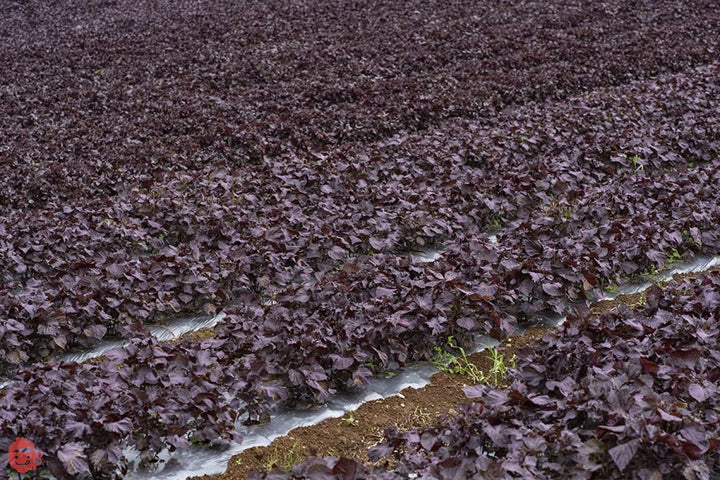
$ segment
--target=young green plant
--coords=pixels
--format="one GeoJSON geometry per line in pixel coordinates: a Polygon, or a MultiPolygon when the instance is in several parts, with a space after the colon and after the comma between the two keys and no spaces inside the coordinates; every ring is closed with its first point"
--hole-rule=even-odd
{"type": "Polygon", "coordinates": [[[359,422],[354,416],[353,412],[348,412],[347,417],[342,420],[351,426],[356,426],[359,422]]]}
{"type": "Polygon", "coordinates": [[[491,383],[496,386],[505,378],[508,368],[512,368],[515,364],[516,359],[515,355],[506,363],[504,355],[494,348],[490,348],[488,352],[493,363],[489,370],[486,374],[470,361],[465,351],[462,347],[456,345],[454,341],[454,337],[450,336],[447,343],[450,348],[458,351],[460,355],[455,355],[439,347],[434,347],[434,354],[431,361],[440,371],[468,376],[474,383],[491,383]]]}

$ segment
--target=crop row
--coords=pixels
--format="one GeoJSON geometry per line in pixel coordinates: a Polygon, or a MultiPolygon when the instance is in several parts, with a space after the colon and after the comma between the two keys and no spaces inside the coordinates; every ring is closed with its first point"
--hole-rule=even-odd
{"type": "MultiPolygon", "coordinates": [[[[707,66],[686,74],[672,75],[561,102],[521,107],[508,117],[482,122],[457,122],[412,136],[349,150],[340,149],[318,159],[290,155],[267,161],[252,174],[230,168],[208,167],[199,173],[169,173],[162,184],[130,191],[113,199],[84,200],[62,210],[10,211],[0,225],[0,316],[5,320],[0,348],[4,372],[25,361],[46,358],[64,348],[87,347],[107,335],[131,336],[138,322],[158,322],[171,315],[194,312],[208,303],[221,306],[239,298],[251,305],[300,287],[301,282],[337,282],[348,259],[383,253],[382,261],[393,254],[443,242],[451,267],[432,267],[412,282],[433,281],[435,269],[457,268],[467,282],[485,284],[511,292],[498,297],[508,313],[526,315],[538,309],[561,305],[560,297],[583,298],[585,291],[617,281],[617,274],[629,275],[658,266],[685,254],[718,250],[718,211],[712,186],[717,179],[716,159],[720,145],[718,66],[707,66]],[[500,242],[495,246],[481,239],[494,229],[500,242]],[[599,106],[617,104],[605,114],[599,106]]],[[[372,267],[360,267],[366,286],[384,278],[372,267]]],[[[380,287],[408,293],[392,281],[380,287]]],[[[365,296],[352,301],[362,306],[365,296]]],[[[405,266],[401,275],[410,278],[405,266]]]]}
{"type": "Polygon", "coordinates": [[[674,283],[662,290],[654,286],[647,294],[646,304],[631,310],[624,307],[602,315],[573,318],[557,332],[548,333],[542,341],[520,351],[516,368],[511,370],[507,389],[481,385],[464,388],[472,403],[458,406],[459,414],[442,419],[438,424],[402,433],[392,426],[385,431],[385,441],[369,450],[369,458],[376,463],[374,469],[354,460],[331,458],[311,458],[287,471],[253,472],[247,478],[256,479],[405,479],[411,474],[419,478],[489,478],[500,479],[527,478],[547,479],[564,478],[642,479],[657,478],[710,478],[720,470],[720,429],[718,385],[720,378],[720,333],[716,319],[720,304],[720,275],[716,272],[674,283]]]}
{"type": "Polygon", "coordinates": [[[0,206],[29,211],[45,206],[59,210],[77,198],[112,197],[135,186],[163,184],[163,172],[193,170],[219,163],[236,166],[249,173],[266,157],[292,151],[304,155],[354,141],[363,142],[423,129],[451,118],[489,117],[526,101],[564,98],[600,87],[617,85],[667,72],[677,72],[717,58],[720,23],[720,6],[713,0],[606,1],[572,0],[504,2],[391,0],[360,2],[347,0],[242,2],[223,1],[91,2],[82,10],[70,0],[55,2],[15,2],[2,6],[0,55],[5,81],[0,93],[0,161],[7,175],[0,190],[0,206]]]}
{"type": "MultiPolygon", "coordinates": [[[[273,406],[306,400],[322,401],[337,390],[364,385],[374,372],[426,356],[451,334],[466,343],[475,332],[508,333],[518,318],[540,309],[562,309],[567,298],[578,298],[623,274],[670,262],[672,250],[717,252],[718,216],[714,186],[720,179],[719,165],[702,160],[718,145],[711,129],[691,142],[684,130],[702,118],[709,128],[718,120],[705,112],[716,110],[717,66],[713,66],[551,105],[541,112],[532,107],[517,113],[524,123],[509,119],[496,125],[500,132],[551,131],[553,135],[512,139],[491,136],[488,125],[460,123],[449,127],[447,147],[420,134],[399,145],[378,146],[388,161],[368,159],[356,175],[367,175],[366,189],[347,189],[370,205],[383,206],[382,213],[399,211],[410,201],[426,209],[426,225],[455,225],[443,239],[448,246],[441,258],[432,264],[421,264],[389,252],[398,246],[384,236],[368,241],[375,254],[350,249],[351,234],[337,236],[337,243],[326,246],[327,264],[313,242],[306,249],[291,250],[305,232],[272,243],[265,279],[257,282],[274,301],[262,303],[259,298],[226,308],[229,315],[210,340],[161,345],[139,334],[129,347],[92,364],[50,363],[22,369],[0,401],[0,447],[21,434],[33,439],[49,455],[48,466],[59,478],[74,478],[89,470],[94,479],[112,475],[125,461],[118,452],[132,445],[149,461],[164,448],[183,448],[190,441],[202,442],[233,437],[235,421],[264,421],[273,406]],[[628,128],[620,131],[610,122],[594,131],[571,136],[587,106],[600,101],[620,105],[612,114],[628,128]],[[629,156],[600,155],[603,139],[611,150],[637,139],[666,148],[661,156],[634,149],[629,156]],[[307,279],[315,283],[289,282],[300,272],[291,270],[286,278],[269,274],[275,265],[280,273],[288,259],[314,263],[307,279]],[[473,167],[471,154],[443,150],[463,146],[468,150],[484,143],[492,154],[473,167]],[[497,245],[480,237],[495,220],[500,224],[497,245]],[[395,190],[398,209],[381,199],[395,190]],[[661,110],[679,103],[682,107],[674,117],[661,110]],[[414,194],[430,200],[427,205],[408,197],[414,194]],[[475,194],[487,185],[486,202],[475,194]],[[690,160],[683,144],[697,150],[690,160]],[[446,202],[455,208],[434,207],[433,202],[446,202]],[[523,159],[522,152],[543,144],[523,159]],[[535,213],[529,212],[528,201],[535,201],[535,213]],[[419,150],[412,142],[433,147],[419,150]]],[[[234,208],[220,199],[215,203],[206,199],[209,220],[196,232],[184,233],[166,219],[156,219],[158,233],[195,235],[197,252],[206,251],[202,242],[224,242],[232,250],[232,238],[214,238],[225,224],[220,213],[234,208]]],[[[313,204],[328,217],[317,236],[343,228],[342,215],[332,216],[335,188],[323,193],[321,185],[313,204]]],[[[340,183],[350,173],[341,155],[324,163],[329,181],[340,183]]],[[[212,180],[222,192],[227,188],[211,176],[200,186],[188,182],[179,195],[210,190],[212,180]]],[[[272,242],[266,232],[283,229],[276,216],[272,225],[260,225],[257,244],[272,242]]],[[[272,204],[257,211],[273,211],[282,196],[259,197],[272,204]]],[[[287,179],[311,174],[288,165],[287,179]]],[[[142,257],[143,263],[152,266],[153,253],[142,257]]],[[[340,212],[351,207],[347,201],[334,207],[340,212]]],[[[176,209],[157,208],[174,216],[176,209]]]]}

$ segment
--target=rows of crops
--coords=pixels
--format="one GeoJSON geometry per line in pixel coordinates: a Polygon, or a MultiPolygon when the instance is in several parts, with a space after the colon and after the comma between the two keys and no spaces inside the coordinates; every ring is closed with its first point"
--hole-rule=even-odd
{"type": "MultiPolygon", "coordinates": [[[[23,361],[41,359],[63,348],[90,345],[108,334],[129,336],[138,322],[158,321],[169,315],[198,310],[205,302],[224,304],[243,296],[246,305],[272,294],[296,304],[292,296],[307,297],[299,283],[322,280],[316,289],[349,273],[401,294],[405,280],[379,276],[375,264],[403,263],[395,254],[437,243],[448,245],[448,258],[468,278],[508,292],[494,296],[514,313],[528,313],[553,303],[544,296],[578,298],[590,287],[667,262],[667,256],[716,249],[718,216],[713,185],[717,178],[716,160],[720,146],[716,65],[556,103],[518,108],[512,116],[485,122],[454,122],[444,127],[365,147],[362,151],[340,151],[310,161],[304,156],[285,156],[266,161],[262,172],[249,173],[232,167],[208,166],[199,173],[168,174],[163,182],[109,198],[80,200],[59,210],[8,211],[0,228],[4,294],[0,299],[6,342],[2,351],[3,371],[23,361]],[[496,231],[500,245],[481,241],[490,229],[496,231]],[[349,257],[355,257],[353,272],[340,268],[349,257]],[[597,107],[611,102],[617,105],[608,114],[597,107]]],[[[368,283],[359,295],[372,294],[368,283]]]]}
{"type": "Polygon", "coordinates": [[[308,1],[145,1],[79,2],[68,0],[52,3],[34,1],[5,3],[0,16],[0,31],[7,32],[0,47],[5,86],[0,92],[0,128],[6,138],[2,150],[9,155],[10,179],[0,191],[0,205],[50,206],[52,201],[119,193],[129,183],[157,183],[162,172],[197,168],[208,163],[224,162],[248,169],[268,155],[288,151],[309,152],[353,140],[383,138],[402,131],[421,129],[446,118],[490,116],[509,105],[568,95],[707,62],[717,55],[718,5],[713,0],[609,1],[599,5],[585,0],[494,2],[416,0],[357,2],[352,0],[308,1]]]}
{"type": "Polygon", "coordinates": [[[48,5],[32,2],[4,7],[0,28],[13,34],[0,50],[10,85],[0,92],[0,128],[9,133],[0,153],[4,174],[0,186],[0,374],[15,380],[0,398],[0,447],[20,436],[32,438],[47,455],[45,465],[58,478],[123,476],[125,447],[134,447],[148,463],[162,451],[236,436],[235,423],[265,421],[274,406],[323,401],[334,392],[364,385],[376,370],[424,358],[451,334],[466,344],[478,332],[500,337],[539,311],[563,311],[569,301],[583,303],[621,278],[658,268],[683,257],[720,251],[720,214],[715,190],[720,180],[720,65],[709,63],[717,47],[720,7],[713,2],[606,2],[600,7],[580,2],[458,2],[440,7],[429,2],[272,2],[194,6],[122,1],[82,9],[69,1],[48,5]],[[229,314],[210,339],[162,344],[151,338],[143,326],[202,309],[229,314]],[[128,339],[130,345],[90,364],[58,363],[52,357],[67,349],[89,347],[110,336],[128,339]],[[417,262],[407,252],[442,245],[443,257],[432,263],[417,262]],[[19,28],[32,17],[34,28],[19,28]]]}
{"type": "MultiPolygon", "coordinates": [[[[523,161],[517,147],[517,170],[533,166],[524,174],[513,170],[513,161],[489,158],[473,167],[472,175],[502,189],[488,198],[497,208],[473,200],[481,189],[468,189],[447,187],[433,191],[434,197],[455,207],[428,208],[423,228],[454,224],[464,228],[443,232],[442,240],[447,246],[440,261],[425,265],[384,250],[394,248],[387,239],[377,239],[377,253],[354,251],[359,256],[346,258],[353,243],[327,244],[327,254],[313,256],[326,271],[314,271],[315,284],[288,283],[274,298],[275,304],[263,305],[258,299],[226,308],[230,315],[211,340],[158,346],[148,338],[137,338],[132,347],[91,365],[50,363],[21,371],[18,382],[5,391],[2,416],[6,439],[24,432],[50,451],[59,451],[57,469],[76,474],[90,467],[96,475],[122,464],[121,447],[130,443],[149,456],[169,446],[185,446],[188,432],[196,442],[232,435],[236,417],[262,420],[277,401],[323,400],[331,391],[367,381],[371,360],[379,368],[426,356],[434,344],[442,343],[449,334],[467,338],[464,332],[483,331],[498,335],[509,330],[517,314],[560,307],[566,298],[579,298],[589,289],[622,275],[668,262],[670,251],[717,251],[716,162],[702,162],[701,142],[692,168],[680,150],[683,139],[668,144],[664,157],[647,154],[638,160],[642,170],[627,159],[603,159],[590,151],[595,163],[582,161],[587,158],[577,144],[568,148],[580,152],[575,162],[558,154],[564,142],[541,137],[537,128],[539,151],[555,152],[551,160],[532,153],[523,161]],[[498,243],[483,240],[478,235],[495,214],[499,220],[498,243]],[[533,215],[523,204],[533,198],[543,216],[533,215]],[[561,189],[542,178],[568,179],[561,189]]],[[[620,105],[613,114],[627,119],[627,130],[633,132],[632,113],[642,119],[642,139],[654,131],[668,132],[665,115],[651,115],[652,105],[643,88],[660,96],[706,98],[698,103],[699,112],[716,110],[716,66],[623,89],[615,89],[573,102],[580,104],[612,98],[620,105]],[[659,83],[673,88],[652,88],[659,83]]],[[[413,136],[402,146],[416,150],[431,166],[435,158],[464,159],[460,154],[444,156],[419,147],[434,144],[430,133],[413,136]]],[[[559,109],[556,126],[543,114],[545,128],[563,132],[572,104],[547,105],[543,112],[559,109]]],[[[468,145],[494,138],[479,125],[467,128],[468,145]]],[[[375,174],[369,163],[362,174],[392,177],[406,163],[398,161],[375,174]]],[[[584,135],[586,144],[598,149],[595,138],[608,138],[616,129],[597,129],[584,135]]],[[[431,183],[453,181],[451,162],[442,168],[451,175],[417,175],[431,183]]],[[[270,243],[271,226],[256,238],[257,244],[270,243]]],[[[718,141],[706,136],[707,155],[713,155],[718,141]]],[[[232,208],[209,200],[205,206],[222,211],[232,208]]],[[[528,125],[536,127],[533,107],[528,109],[528,125]]],[[[290,253],[277,248],[277,265],[290,253]]],[[[423,161],[407,162],[407,169],[424,167],[423,161]]],[[[682,117],[691,124],[695,122],[689,107],[682,117]]],[[[376,179],[367,190],[383,189],[383,183],[376,179]]],[[[385,189],[402,193],[397,180],[385,189]]],[[[419,210],[408,209],[402,214],[406,220],[419,210]]],[[[424,192],[415,180],[412,195],[424,192]]],[[[145,268],[153,264],[147,258],[138,264],[145,268]]],[[[169,190],[157,199],[171,198],[169,190]]],[[[660,97],[658,105],[671,103],[660,97]]],[[[459,131],[453,138],[462,141],[459,131]]],[[[395,201],[409,203],[407,197],[395,201]]]]}
{"type": "Polygon", "coordinates": [[[309,459],[288,472],[256,472],[248,478],[273,480],[331,478],[347,480],[424,478],[443,479],[489,478],[496,479],[523,478],[550,479],[560,478],[645,479],[656,478],[713,479],[720,470],[720,428],[718,386],[720,375],[717,314],[720,307],[720,275],[717,271],[699,278],[674,283],[663,290],[655,286],[647,293],[647,304],[632,310],[625,308],[601,315],[572,318],[560,331],[548,334],[539,344],[521,351],[516,368],[512,370],[509,389],[482,385],[464,388],[473,403],[460,406],[459,413],[427,428],[399,433],[396,428],[386,430],[384,442],[368,451],[370,459],[378,463],[374,470],[357,461],[329,457],[309,459]]]}
{"type": "MultiPolygon", "coordinates": [[[[284,23],[267,13],[278,8],[280,18],[294,18],[298,6],[255,6],[244,13],[244,28],[254,28],[252,39],[262,39],[283,24],[287,29],[255,45],[237,46],[247,36],[229,29],[237,17],[230,5],[217,6],[200,16],[194,8],[173,9],[179,32],[170,33],[156,23],[165,10],[117,4],[105,11],[30,5],[7,7],[6,28],[11,29],[21,14],[38,16],[39,27],[21,33],[4,50],[13,87],[4,92],[3,130],[9,133],[4,152],[3,204],[9,208],[0,223],[1,315],[8,318],[8,343],[2,351],[3,372],[24,361],[48,357],[59,349],[91,345],[107,334],[128,335],[136,321],[159,321],[168,316],[196,311],[207,302],[223,304],[245,290],[282,289],[293,279],[326,271],[345,255],[416,247],[428,242],[473,235],[468,222],[480,227],[505,224],[539,197],[512,198],[529,186],[505,166],[505,156],[514,156],[518,170],[549,173],[556,170],[525,170],[524,162],[544,151],[545,163],[557,148],[562,169],[568,160],[584,164],[569,174],[603,175],[616,163],[710,160],[716,149],[714,105],[701,102],[715,94],[704,84],[679,87],[690,100],[665,92],[655,105],[646,106],[641,96],[624,117],[578,112],[573,124],[564,119],[563,105],[554,111],[560,135],[543,128],[542,112],[516,126],[514,113],[504,122],[443,128],[394,145],[330,142],[331,150],[296,148],[281,157],[228,160],[219,150],[191,143],[186,160],[167,150],[187,143],[153,125],[146,142],[132,140],[143,128],[126,120],[144,116],[127,108],[143,108],[152,121],[184,125],[195,140],[206,118],[225,121],[225,129],[249,115],[242,105],[255,97],[244,90],[227,90],[236,111],[207,111],[187,99],[210,95],[198,85],[201,67],[221,73],[243,71],[237,64],[216,65],[200,54],[201,48],[242,52],[244,68],[262,63],[248,60],[260,46],[286,38],[323,37],[316,24],[284,23]],[[590,123],[601,123],[605,132],[591,144],[578,137],[590,123]],[[108,96],[106,110],[79,105],[91,94],[108,96]],[[116,71],[94,70],[84,63],[102,63],[112,52],[116,71]],[[153,84],[132,87],[131,72],[153,84]],[[648,122],[644,115],[668,115],[663,124],[648,122]],[[131,100],[120,94],[118,82],[135,93],[131,100]],[[151,149],[105,151],[129,144],[151,149]],[[143,30],[127,53],[127,36],[143,30]],[[150,108],[161,91],[164,110],[150,108]],[[189,34],[198,22],[211,31],[189,34]],[[173,50],[166,45],[180,37],[186,39],[173,50]],[[488,178],[489,162],[501,171],[488,178]],[[173,87],[162,86],[164,77],[174,80],[173,87]],[[686,107],[695,116],[684,120],[686,107]],[[478,180],[488,191],[478,191],[478,180]],[[204,62],[190,61],[199,54],[204,62]]],[[[650,2],[629,12],[622,2],[599,9],[578,5],[554,14],[552,8],[535,4],[487,7],[467,3],[440,10],[454,19],[438,17],[432,5],[385,5],[373,9],[362,32],[345,32],[348,49],[362,36],[364,46],[351,57],[358,61],[372,57],[389,36],[410,37],[375,27],[398,7],[412,10],[415,22],[403,17],[397,28],[417,34],[418,25],[463,37],[463,42],[496,45],[499,51],[485,54],[490,65],[479,65],[471,47],[460,56],[474,68],[466,83],[509,97],[490,110],[462,111],[463,115],[485,115],[540,96],[530,93],[542,88],[555,95],[625,81],[628,74],[641,77],[669,69],[678,69],[711,58],[716,37],[692,33],[714,27],[714,5],[702,2],[677,8],[650,2]],[[519,72],[539,68],[545,76],[571,83],[562,87],[519,72]],[[566,58],[575,49],[595,51],[592,62],[577,54],[571,66],[566,58]],[[517,57],[515,37],[527,39],[528,56],[517,57]],[[652,19],[653,50],[643,47],[651,39],[638,33],[652,19]],[[627,22],[641,21],[629,36],[627,22]],[[574,80],[568,66],[581,72],[574,80]],[[675,22],[668,29],[656,22],[675,22]],[[370,41],[367,30],[381,37],[370,41]]],[[[394,111],[412,112],[403,96],[386,87],[382,108],[362,99],[340,103],[374,125],[394,111]]],[[[408,73],[382,70],[371,78],[397,79],[431,91],[433,99],[458,106],[461,89],[474,101],[486,97],[463,85],[444,97],[434,81],[418,81],[408,73]]],[[[465,71],[447,58],[451,49],[457,55],[459,39],[442,37],[402,55],[420,55],[430,64],[445,63],[450,72],[465,71]]],[[[298,110],[303,103],[291,95],[285,107],[288,119],[314,128],[313,137],[335,129],[349,131],[346,122],[315,126],[298,110]]],[[[321,73],[343,64],[343,57],[322,54],[318,74],[344,88],[351,88],[339,78],[321,73]]],[[[307,75],[297,74],[278,85],[284,92],[309,90],[307,75]]],[[[313,8],[350,15],[352,10],[321,2],[313,8]]],[[[312,118],[333,119],[323,102],[312,118]]],[[[428,109],[443,118],[455,115],[436,105],[428,109]]],[[[414,129],[409,122],[375,135],[414,129]]],[[[286,57],[271,64],[293,73],[286,57]]],[[[579,102],[574,109],[597,109],[599,105],[579,102]]],[[[266,125],[250,122],[259,133],[269,131],[266,125]]],[[[303,129],[293,123],[284,130],[297,133],[303,129]]],[[[329,22],[323,28],[335,31],[341,23],[329,22]]],[[[291,145],[289,138],[279,136],[280,145],[291,145]]],[[[211,131],[213,140],[229,135],[211,131]]],[[[256,79],[247,89],[261,90],[256,79]]],[[[404,63],[389,57],[396,69],[404,63]]],[[[383,61],[367,61],[379,69],[383,61]]],[[[286,97],[266,92],[274,100],[286,97]]],[[[431,69],[436,80],[444,75],[431,69]]]]}

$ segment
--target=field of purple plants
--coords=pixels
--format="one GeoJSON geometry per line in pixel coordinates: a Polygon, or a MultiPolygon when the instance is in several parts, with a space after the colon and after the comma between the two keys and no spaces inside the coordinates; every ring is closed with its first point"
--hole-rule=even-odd
{"type": "Polygon", "coordinates": [[[394,428],[385,431],[385,442],[371,449],[368,456],[375,461],[392,458],[392,469],[380,466],[373,469],[351,459],[311,458],[287,472],[276,471],[248,476],[254,480],[308,480],[324,478],[390,480],[413,478],[433,479],[586,478],[611,479],[715,479],[720,471],[720,404],[717,385],[720,380],[720,331],[717,321],[720,304],[720,274],[715,274],[674,283],[664,290],[654,286],[647,294],[647,305],[633,309],[624,308],[598,316],[574,317],[556,333],[547,334],[540,344],[522,351],[507,388],[480,385],[465,388],[466,395],[475,402],[461,406],[458,414],[428,428],[399,432],[394,428]]]}
{"type": "MultiPolygon", "coordinates": [[[[586,309],[605,289],[686,258],[720,254],[720,5],[715,1],[530,1],[170,0],[31,0],[0,5],[0,277],[0,380],[9,382],[0,393],[0,452],[18,437],[31,438],[45,454],[42,468],[57,478],[124,478],[129,448],[148,465],[160,452],[238,438],[237,424],[267,421],[272,409],[325,401],[335,393],[362,388],[378,372],[426,359],[451,336],[467,347],[478,334],[502,338],[540,314],[570,314],[566,328],[520,359],[510,390],[473,386],[468,395],[482,398],[445,423],[423,432],[389,433],[375,455],[398,454],[396,470],[371,474],[394,479],[421,471],[424,478],[667,478],[708,479],[720,469],[718,418],[718,279],[712,275],[649,294],[646,308],[591,317],[586,309]],[[160,343],[147,327],[204,311],[228,314],[210,335],[160,343]],[[61,362],[59,354],[91,348],[110,338],[128,343],[89,363],[61,362]],[[413,253],[440,250],[439,259],[426,263],[413,253]]],[[[309,472],[337,469],[336,478],[366,478],[368,466],[325,458],[299,467],[292,478],[321,478],[309,472]]]]}

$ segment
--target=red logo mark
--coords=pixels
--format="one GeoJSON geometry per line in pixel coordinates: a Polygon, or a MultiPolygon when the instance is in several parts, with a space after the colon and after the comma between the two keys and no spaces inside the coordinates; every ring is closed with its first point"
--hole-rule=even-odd
{"type": "Polygon", "coordinates": [[[24,438],[17,438],[10,446],[8,456],[9,454],[9,463],[18,473],[26,473],[31,470],[35,470],[37,466],[41,465],[43,453],[36,449],[35,444],[31,441],[24,438]]]}

